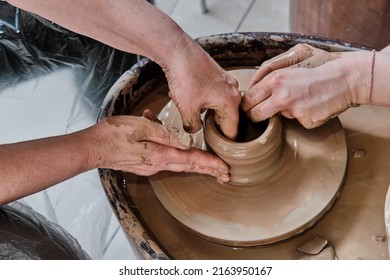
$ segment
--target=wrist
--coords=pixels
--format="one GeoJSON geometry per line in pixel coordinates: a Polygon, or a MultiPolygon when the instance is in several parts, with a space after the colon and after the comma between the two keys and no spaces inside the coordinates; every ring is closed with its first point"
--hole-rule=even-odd
{"type": "Polygon", "coordinates": [[[185,68],[188,64],[199,63],[198,59],[204,57],[205,53],[203,49],[187,34],[181,30],[181,32],[177,32],[175,38],[170,39],[170,46],[161,51],[158,62],[165,72],[165,70],[181,69],[185,68]]]}
{"type": "Polygon", "coordinates": [[[80,144],[81,142],[83,156],[85,159],[84,161],[86,170],[89,170],[97,168],[107,168],[107,154],[110,154],[109,150],[112,150],[112,145],[110,145],[110,138],[105,135],[104,131],[105,131],[104,127],[107,121],[103,120],[102,121],[80,132],[80,144]]]}
{"type": "Polygon", "coordinates": [[[373,76],[373,69],[375,58],[375,53],[368,51],[355,51],[357,52],[346,53],[342,56],[346,59],[342,61],[342,66],[347,75],[346,74],[348,86],[350,90],[346,97],[349,103],[349,106],[366,105],[371,103],[372,88],[373,76]]]}

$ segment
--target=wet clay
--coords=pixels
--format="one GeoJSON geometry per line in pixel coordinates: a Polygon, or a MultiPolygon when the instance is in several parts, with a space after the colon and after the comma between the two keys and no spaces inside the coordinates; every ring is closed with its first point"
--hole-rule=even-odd
{"type": "MultiPolygon", "coordinates": [[[[207,125],[214,120],[213,115],[206,115],[205,138],[208,143],[231,167],[232,184],[219,184],[213,177],[196,174],[183,174],[164,172],[151,177],[150,182],[159,200],[174,217],[201,236],[212,241],[228,245],[251,246],[268,244],[283,240],[303,231],[306,227],[310,226],[329,208],[337,193],[343,179],[346,166],[346,145],[344,133],[338,119],[334,119],[323,126],[314,130],[306,130],[294,121],[284,120],[284,134],[280,133],[282,129],[279,117],[274,116],[264,132],[252,131],[261,136],[256,139],[245,143],[236,143],[226,139],[216,133],[215,125],[207,125]],[[284,149],[282,143],[284,137],[284,149]]],[[[160,117],[167,126],[179,126],[180,118],[176,111],[169,112],[163,108],[160,117]],[[176,113],[176,116],[165,119],[164,116],[176,113]]],[[[243,70],[248,75],[253,75],[254,70],[243,70]]],[[[171,104],[167,107],[172,110],[171,104]]],[[[240,85],[245,86],[241,80],[240,85]]]]}
{"type": "MultiPolygon", "coordinates": [[[[184,226],[165,210],[154,193],[147,178],[124,173],[125,187],[129,198],[136,207],[137,212],[142,218],[141,222],[147,227],[149,232],[170,258],[177,259],[294,259],[296,255],[296,248],[304,242],[318,235],[322,236],[332,243],[339,259],[388,259],[387,239],[375,240],[377,236],[386,237],[384,222],[384,200],[390,180],[390,163],[388,159],[390,155],[390,148],[388,144],[390,140],[390,111],[385,109],[369,106],[363,106],[346,111],[340,116],[346,135],[350,160],[347,169],[345,181],[333,206],[319,221],[305,231],[285,241],[265,246],[247,248],[243,247],[221,245],[207,240],[199,236],[184,226]],[[362,158],[356,158],[350,157],[355,149],[365,150],[366,156],[362,158]]],[[[269,218],[273,217],[271,211],[269,218]]]]}
{"type": "MultiPolygon", "coordinates": [[[[148,178],[109,170],[99,170],[103,185],[112,206],[125,232],[143,259],[296,259],[298,246],[316,236],[321,236],[332,244],[338,259],[389,259],[384,221],[384,210],[385,198],[390,180],[390,145],[390,113],[389,109],[370,106],[362,106],[348,110],[339,116],[344,130],[347,142],[348,164],[344,182],[331,208],[315,223],[302,232],[283,241],[264,246],[248,247],[222,245],[205,239],[196,234],[173,217],[161,204],[150,186],[148,178]]],[[[211,36],[198,41],[222,67],[254,67],[263,61],[288,50],[298,43],[307,43],[329,51],[341,51],[360,50],[352,45],[302,35],[257,33],[239,34],[240,33],[211,36]]],[[[163,73],[156,70],[152,63],[142,62],[136,67],[126,72],[110,91],[103,103],[100,116],[124,114],[136,114],[141,115],[144,109],[152,107],[154,112],[160,112],[169,100],[165,83],[158,87],[152,86],[159,83],[159,76],[163,77],[163,73]]],[[[196,139],[195,134],[194,145],[202,146],[196,139]]],[[[311,168],[309,161],[305,168],[311,168]]],[[[300,174],[291,175],[299,178],[300,174]]],[[[313,138],[314,143],[320,140],[313,138]]],[[[202,193],[206,198],[208,193],[202,193]]]]}
{"type": "MultiPolygon", "coordinates": [[[[267,123],[263,130],[257,130],[257,126],[253,125],[246,125],[245,129],[239,128],[239,132],[244,133],[238,138],[251,139],[250,141],[239,142],[230,140],[222,135],[214,119],[214,111],[208,111],[205,117],[204,124],[204,137],[203,141],[207,144],[210,152],[213,152],[226,162],[230,167],[230,180],[229,184],[240,186],[249,186],[264,182],[277,172],[283,161],[283,130],[282,121],[279,115],[274,116],[268,120],[257,125],[262,127],[262,123],[267,123]]],[[[248,122],[244,118],[244,123],[248,122]]]]}

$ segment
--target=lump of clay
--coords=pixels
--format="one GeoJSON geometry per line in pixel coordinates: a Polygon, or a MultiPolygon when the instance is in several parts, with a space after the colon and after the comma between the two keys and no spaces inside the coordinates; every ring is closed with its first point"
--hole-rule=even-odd
{"type": "Polygon", "coordinates": [[[297,247],[297,254],[296,259],[301,260],[333,260],[337,259],[334,248],[329,242],[329,241],[319,236],[315,236],[315,237],[311,239],[306,241],[297,247]]]}

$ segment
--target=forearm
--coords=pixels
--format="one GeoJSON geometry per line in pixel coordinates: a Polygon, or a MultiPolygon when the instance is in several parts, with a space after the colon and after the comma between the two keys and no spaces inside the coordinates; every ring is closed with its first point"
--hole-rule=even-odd
{"type": "Polygon", "coordinates": [[[192,41],[174,21],[165,14],[144,0],[117,0],[113,1],[101,0],[88,1],[82,0],[65,0],[61,1],[53,0],[9,0],[8,3],[37,14],[73,31],[95,39],[120,50],[145,56],[155,61],[164,67],[168,64],[167,62],[173,55],[175,47],[193,43],[192,41]]]}
{"type": "Polygon", "coordinates": [[[85,144],[85,140],[81,137],[82,133],[76,133],[67,135],[3,145],[0,145],[0,206],[9,202],[42,190],[90,169],[93,169],[90,165],[88,153],[84,148],[85,144]]]}
{"type": "Polygon", "coordinates": [[[148,176],[163,170],[179,172],[194,172],[213,176],[222,182],[228,182],[230,178],[228,174],[228,167],[221,159],[207,152],[191,148],[192,140],[190,135],[176,129],[169,129],[159,123],[149,119],[149,117],[119,116],[106,118],[86,129],[66,135],[5,145],[0,145],[0,205],[42,190],[85,171],[97,168],[105,168],[124,171],[143,176],[148,176]]]}
{"type": "Polygon", "coordinates": [[[372,105],[385,106],[390,107],[390,81],[389,77],[390,69],[390,48],[388,47],[383,50],[375,54],[375,59],[373,72],[372,101],[372,105]]]}

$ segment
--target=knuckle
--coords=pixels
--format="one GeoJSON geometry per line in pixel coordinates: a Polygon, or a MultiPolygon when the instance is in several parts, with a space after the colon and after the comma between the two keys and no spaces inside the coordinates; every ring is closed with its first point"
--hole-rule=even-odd
{"type": "Polygon", "coordinates": [[[239,84],[238,83],[238,82],[234,77],[229,74],[226,74],[226,78],[225,79],[227,83],[228,84],[235,88],[237,88],[239,84]]]}
{"type": "Polygon", "coordinates": [[[274,71],[276,69],[273,66],[274,61],[272,60],[267,60],[262,63],[260,69],[261,72],[259,72],[255,75],[255,79],[258,83],[261,79],[261,78],[274,71]]]}
{"type": "Polygon", "coordinates": [[[256,102],[254,94],[248,93],[245,95],[244,96],[242,102],[243,104],[242,105],[244,106],[244,110],[248,107],[250,108],[255,105],[255,101],[256,102]]]}
{"type": "Polygon", "coordinates": [[[263,61],[261,64],[261,68],[265,70],[270,70],[270,66],[273,60],[271,59],[270,59],[263,61]]]}
{"type": "Polygon", "coordinates": [[[308,109],[303,108],[303,109],[296,113],[297,117],[296,117],[301,124],[307,129],[312,129],[316,127],[317,127],[323,123],[323,118],[320,116],[314,113],[308,109]]]}
{"type": "Polygon", "coordinates": [[[301,43],[296,45],[292,48],[294,49],[298,52],[306,52],[311,51],[312,47],[307,44],[306,44],[301,43]]]}
{"type": "Polygon", "coordinates": [[[238,88],[234,93],[234,95],[232,97],[233,101],[235,104],[239,104],[240,102],[242,97],[240,91],[239,93],[238,88]]]}
{"type": "Polygon", "coordinates": [[[286,104],[290,106],[294,105],[293,104],[293,93],[288,89],[284,89],[280,91],[278,95],[279,98],[276,100],[278,100],[277,104],[279,105],[286,104]]]}
{"type": "Polygon", "coordinates": [[[170,143],[176,140],[172,132],[170,131],[165,127],[164,127],[163,131],[162,136],[165,142],[170,143]]]}
{"type": "Polygon", "coordinates": [[[273,94],[275,98],[276,96],[278,101],[282,103],[290,103],[293,101],[294,97],[293,91],[292,91],[290,86],[288,84],[288,80],[286,76],[285,71],[276,71],[270,80],[268,85],[270,90],[273,94]]]}
{"type": "Polygon", "coordinates": [[[283,88],[283,84],[284,86],[286,75],[285,77],[284,71],[278,70],[276,71],[275,71],[270,75],[270,79],[269,80],[268,85],[270,88],[275,90],[276,89],[283,88]]]}
{"type": "Polygon", "coordinates": [[[250,110],[247,115],[248,115],[248,118],[255,122],[257,122],[261,120],[261,116],[260,116],[261,114],[259,109],[258,108],[254,108],[250,110]]]}
{"type": "Polygon", "coordinates": [[[279,110],[277,111],[282,111],[286,110],[289,111],[294,112],[294,101],[290,90],[286,89],[282,89],[284,90],[279,91],[277,95],[274,96],[273,101],[275,109],[279,110]]]}

